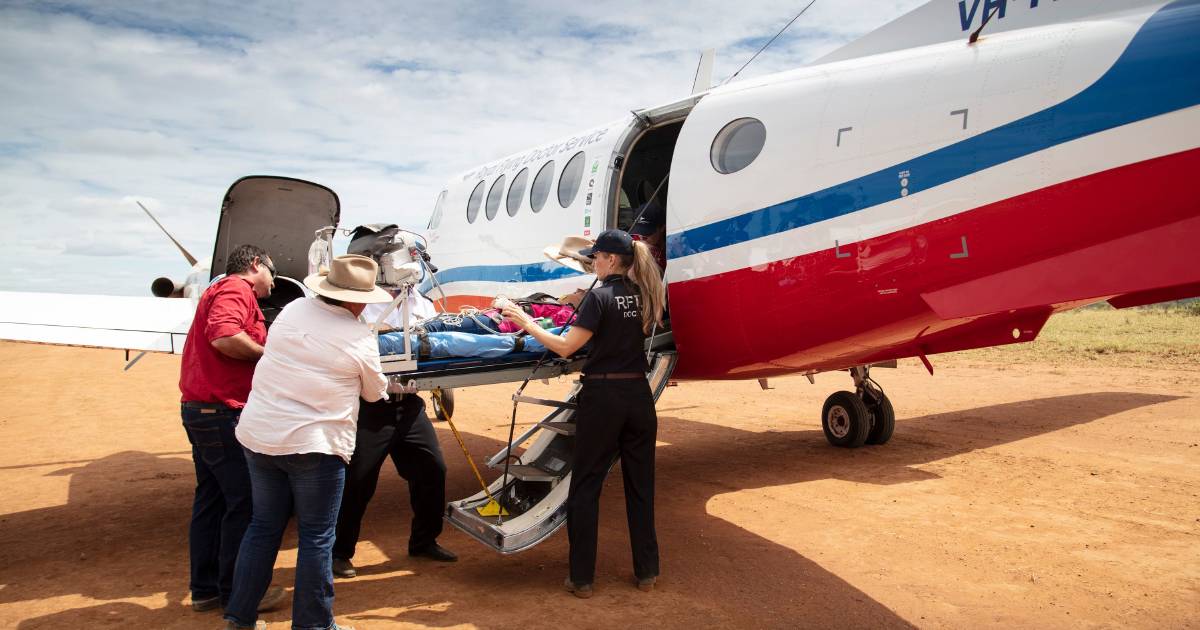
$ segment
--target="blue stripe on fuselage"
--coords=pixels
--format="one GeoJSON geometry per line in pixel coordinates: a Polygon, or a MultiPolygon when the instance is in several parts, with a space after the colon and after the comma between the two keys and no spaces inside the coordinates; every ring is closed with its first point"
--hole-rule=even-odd
{"type": "Polygon", "coordinates": [[[668,257],[675,258],[705,252],[790,230],[900,199],[899,172],[909,170],[909,195],[935,187],[986,169],[1078,138],[1181,109],[1200,103],[1200,1],[1184,0],[1165,6],[1144,24],[1109,71],[1079,94],[1057,105],[963,141],[836,186],[778,204],[668,236],[668,257]]]}
{"type": "MultiPolygon", "coordinates": [[[[507,283],[530,283],[547,281],[585,275],[560,264],[548,260],[538,263],[507,265],[487,265],[460,267],[440,271],[436,274],[439,284],[445,284],[463,281],[507,283]]],[[[427,277],[419,287],[419,291],[426,292],[432,287],[432,283],[427,277]]]]}

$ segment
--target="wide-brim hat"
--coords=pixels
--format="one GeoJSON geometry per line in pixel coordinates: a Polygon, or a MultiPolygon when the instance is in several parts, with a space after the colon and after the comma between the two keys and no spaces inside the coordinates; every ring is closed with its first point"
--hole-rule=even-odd
{"type": "Polygon", "coordinates": [[[342,255],[334,258],[328,271],[310,275],[304,279],[304,284],[310,289],[320,295],[343,302],[368,304],[390,302],[393,298],[387,291],[375,285],[378,269],[377,263],[370,258],[358,255],[342,255]]]}
{"type": "Polygon", "coordinates": [[[567,236],[560,245],[552,245],[545,248],[544,253],[546,257],[573,270],[583,273],[593,273],[592,265],[593,260],[580,254],[580,251],[593,245],[593,241],[583,237],[567,236]]]}

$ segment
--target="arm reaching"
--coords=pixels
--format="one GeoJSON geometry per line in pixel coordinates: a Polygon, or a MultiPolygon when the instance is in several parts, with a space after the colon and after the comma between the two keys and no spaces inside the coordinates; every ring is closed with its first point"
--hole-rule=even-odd
{"type": "Polygon", "coordinates": [[[553,334],[541,328],[519,307],[510,303],[503,308],[503,313],[506,318],[519,326],[548,349],[562,357],[568,357],[576,352],[592,338],[593,332],[573,325],[563,336],[553,334]]]}

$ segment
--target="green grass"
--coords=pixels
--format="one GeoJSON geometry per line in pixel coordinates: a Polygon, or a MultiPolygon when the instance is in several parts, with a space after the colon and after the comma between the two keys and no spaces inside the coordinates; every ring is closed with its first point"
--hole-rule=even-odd
{"type": "Polygon", "coordinates": [[[1200,300],[1161,306],[1116,310],[1104,305],[1071,311],[1053,316],[1034,342],[955,353],[961,358],[986,361],[1073,364],[1121,365],[1143,367],[1192,367],[1200,369],[1200,300]]]}

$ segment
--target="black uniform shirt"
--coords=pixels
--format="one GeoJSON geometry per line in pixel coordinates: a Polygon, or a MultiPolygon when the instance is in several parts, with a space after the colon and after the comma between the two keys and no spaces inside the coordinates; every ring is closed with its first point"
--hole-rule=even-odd
{"type": "Polygon", "coordinates": [[[583,370],[585,374],[614,373],[645,373],[648,369],[644,351],[645,336],[642,330],[642,316],[638,288],[620,274],[613,274],[604,279],[601,285],[591,290],[580,304],[574,325],[592,332],[591,351],[583,370]]]}

